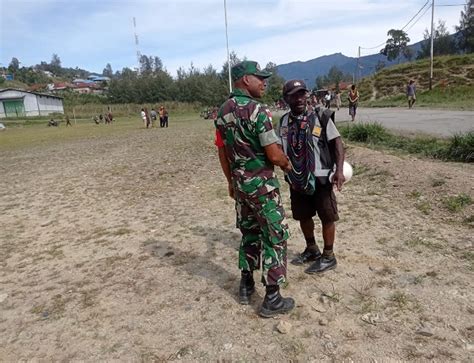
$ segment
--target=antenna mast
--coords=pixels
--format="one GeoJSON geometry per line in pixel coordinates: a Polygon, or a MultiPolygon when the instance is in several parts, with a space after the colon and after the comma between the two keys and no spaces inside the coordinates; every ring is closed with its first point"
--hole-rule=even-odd
{"type": "Polygon", "coordinates": [[[133,18],[134,36],[136,49],[137,63],[137,69],[138,73],[140,69],[140,64],[141,54],[139,48],[139,42],[137,33],[136,28],[136,20],[134,16],[133,18]]]}

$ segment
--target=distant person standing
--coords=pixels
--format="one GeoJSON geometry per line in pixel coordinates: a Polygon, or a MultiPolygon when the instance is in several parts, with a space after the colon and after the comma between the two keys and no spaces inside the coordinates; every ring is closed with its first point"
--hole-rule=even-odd
{"type": "Polygon", "coordinates": [[[325,106],[328,110],[330,108],[331,94],[329,91],[324,97],[325,102],[325,106]]]}
{"type": "Polygon", "coordinates": [[[406,89],[406,93],[408,101],[408,106],[410,110],[413,106],[416,100],[416,86],[414,80],[410,80],[408,84],[406,89]]]}
{"type": "Polygon", "coordinates": [[[147,119],[146,115],[145,110],[146,109],[142,108],[140,114],[140,115],[145,127],[147,127],[147,119]]]}
{"type": "Polygon", "coordinates": [[[168,112],[164,106],[161,106],[159,111],[160,117],[160,127],[168,127],[168,112]]]}
{"type": "Polygon", "coordinates": [[[153,128],[155,126],[155,122],[157,119],[157,113],[153,107],[150,112],[151,119],[152,125],[153,128]]]}
{"type": "Polygon", "coordinates": [[[144,113],[145,111],[145,116],[146,128],[149,128],[151,123],[151,120],[149,112],[147,108],[145,106],[144,113]]]}
{"type": "Polygon", "coordinates": [[[336,91],[335,95],[335,99],[337,110],[341,110],[340,109],[342,103],[341,100],[341,96],[340,91],[336,91]]]}
{"type": "Polygon", "coordinates": [[[351,117],[351,121],[355,121],[356,112],[358,105],[359,97],[359,93],[357,89],[356,85],[352,85],[348,95],[349,107],[349,113],[351,117]]]}
{"type": "Polygon", "coordinates": [[[65,121],[66,119],[66,128],[68,126],[72,126],[71,122],[70,121],[69,116],[66,116],[65,121]]]}

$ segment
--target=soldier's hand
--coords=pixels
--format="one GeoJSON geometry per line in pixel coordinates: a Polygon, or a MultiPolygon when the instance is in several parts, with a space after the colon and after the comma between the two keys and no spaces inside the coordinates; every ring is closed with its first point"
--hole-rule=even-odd
{"type": "Polygon", "coordinates": [[[287,173],[291,171],[292,169],[292,165],[289,159],[288,160],[288,165],[287,163],[286,167],[281,166],[283,167],[280,168],[284,171],[283,172],[287,173]]]}
{"type": "Polygon", "coordinates": [[[228,192],[229,196],[233,199],[235,199],[234,190],[233,185],[230,183],[228,183],[228,192]]]}

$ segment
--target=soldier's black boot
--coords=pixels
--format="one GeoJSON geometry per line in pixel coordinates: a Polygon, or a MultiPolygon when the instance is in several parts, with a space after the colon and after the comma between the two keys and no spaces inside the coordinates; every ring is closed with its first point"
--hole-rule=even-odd
{"type": "Polygon", "coordinates": [[[239,294],[240,304],[244,305],[248,305],[250,302],[251,295],[254,293],[255,289],[255,284],[252,271],[242,271],[241,274],[241,279],[239,289],[239,294]]]}
{"type": "Polygon", "coordinates": [[[271,285],[266,287],[266,294],[259,313],[261,317],[269,318],[275,316],[279,314],[284,314],[290,311],[294,308],[295,304],[294,299],[290,297],[284,298],[280,295],[279,286],[275,285],[271,285]]]}

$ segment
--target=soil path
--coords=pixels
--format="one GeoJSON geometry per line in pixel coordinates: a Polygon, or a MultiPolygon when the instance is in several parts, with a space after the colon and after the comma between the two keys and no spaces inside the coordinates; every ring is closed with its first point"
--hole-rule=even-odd
{"type": "MultiPolygon", "coordinates": [[[[200,120],[171,121],[168,129],[139,130],[138,125],[106,136],[42,143],[13,151],[3,150],[0,156],[1,273],[0,280],[0,360],[85,361],[296,361],[324,360],[351,361],[422,359],[471,361],[474,345],[473,241],[474,205],[467,205],[456,211],[456,206],[474,194],[474,166],[417,159],[410,156],[397,156],[348,145],[347,158],[355,167],[355,175],[338,196],[341,219],[337,226],[336,254],[340,265],[323,276],[308,276],[301,267],[289,266],[289,284],[282,294],[294,297],[298,305],[292,314],[276,319],[262,319],[256,315],[265,290],[259,285],[251,306],[240,306],[236,300],[239,277],[237,266],[238,231],[234,228],[235,214],[216,155],[211,122],[200,120]],[[287,325],[285,335],[276,330],[282,321],[287,325]]],[[[288,251],[290,259],[303,249],[303,239],[297,223],[291,219],[287,186],[283,185],[282,192],[292,235],[288,251]]]]}
{"type": "MultiPolygon", "coordinates": [[[[458,133],[465,133],[469,131],[474,131],[474,111],[437,110],[417,108],[416,105],[414,109],[400,108],[358,108],[356,122],[378,122],[390,129],[397,130],[430,134],[440,136],[451,136],[458,133]]],[[[349,121],[349,117],[347,109],[341,109],[337,115],[337,121],[349,121]]]]}

